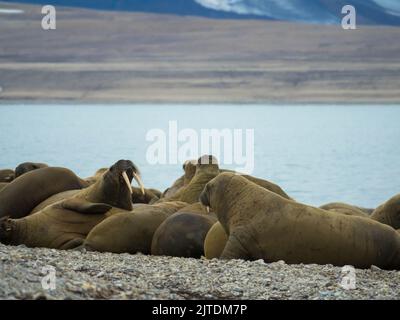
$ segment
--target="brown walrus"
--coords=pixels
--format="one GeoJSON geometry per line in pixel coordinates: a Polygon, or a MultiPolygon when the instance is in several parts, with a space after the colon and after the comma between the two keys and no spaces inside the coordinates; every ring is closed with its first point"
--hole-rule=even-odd
{"type": "Polygon", "coordinates": [[[133,187],[132,190],[132,202],[135,204],[139,203],[150,204],[159,200],[161,196],[161,192],[159,190],[155,189],[150,189],[144,188],[144,194],[140,188],[133,187]]]}
{"type": "Polygon", "coordinates": [[[381,205],[374,210],[371,216],[371,219],[375,220],[381,223],[386,224],[396,229],[400,229],[400,194],[397,194],[381,205]]]}
{"type": "Polygon", "coordinates": [[[347,215],[357,216],[362,217],[369,218],[368,214],[367,214],[358,207],[347,204],[346,203],[334,202],[335,203],[330,203],[320,206],[319,208],[330,211],[341,213],[347,215]]]}
{"type": "Polygon", "coordinates": [[[97,170],[93,176],[83,179],[89,184],[87,185],[91,185],[97,182],[108,169],[109,168],[101,168],[97,170]]]}
{"type": "Polygon", "coordinates": [[[200,197],[202,204],[211,207],[216,213],[219,221],[229,237],[221,258],[226,259],[263,259],[267,262],[283,260],[289,263],[303,263],[332,264],[337,266],[350,265],[360,268],[367,268],[374,265],[384,269],[400,269],[400,236],[393,228],[372,220],[361,217],[338,214],[292,201],[264,189],[240,176],[229,173],[223,173],[208,183],[200,197]]]}
{"type": "Polygon", "coordinates": [[[84,243],[83,247],[92,251],[120,253],[135,253],[150,254],[152,238],[154,233],[162,222],[168,217],[187,204],[182,202],[164,202],[151,205],[142,205],[135,208],[130,212],[119,213],[108,218],[94,228],[88,235],[84,243]]]}
{"type": "Polygon", "coordinates": [[[12,218],[21,218],[30,214],[35,207],[42,202],[53,195],[64,191],[76,189],[81,189],[87,186],[85,182],[68,169],[55,167],[47,167],[31,171],[26,173],[14,180],[1,190],[0,195],[0,217],[8,216],[12,218]]]}
{"type": "Polygon", "coordinates": [[[166,219],[158,228],[154,234],[151,247],[151,255],[159,255],[192,258],[201,258],[204,254],[204,241],[207,234],[211,227],[217,220],[214,215],[201,214],[185,212],[177,212],[166,219]]]}
{"type": "Polygon", "coordinates": [[[81,189],[78,189],[74,190],[70,190],[59,193],[56,194],[48,198],[39,204],[32,210],[30,214],[32,214],[38,212],[42,210],[48,206],[53,204],[59,201],[68,199],[80,192],[81,192],[81,189]]]}
{"type": "Polygon", "coordinates": [[[228,237],[222,226],[220,222],[216,222],[211,228],[208,232],[204,241],[204,254],[207,259],[219,258],[223,251],[228,240],[228,237]]]}
{"type": "MultiPolygon", "coordinates": [[[[148,203],[152,201],[155,201],[159,199],[161,195],[161,192],[155,189],[151,189],[132,187],[132,202],[135,203],[148,203]]],[[[90,185],[91,185],[97,182],[108,169],[109,168],[102,168],[98,170],[97,170],[95,174],[91,177],[85,178],[84,180],[90,185]]]]}
{"type": "Polygon", "coordinates": [[[49,165],[42,163],[26,162],[18,165],[15,169],[15,178],[17,178],[22,175],[28,172],[42,168],[45,168],[49,165]]]}
{"type": "Polygon", "coordinates": [[[204,214],[208,214],[212,213],[215,217],[215,214],[209,211],[207,213],[207,208],[200,203],[201,202],[195,202],[197,203],[189,204],[176,212],[179,212],[177,213],[183,212],[187,213],[204,214]]]}
{"type": "Polygon", "coordinates": [[[4,182],[0,182],[0,191],[8,185],[10,183],[4,182]]]}
{"type": "Polygon", "coordinates": [[[274,183],[263,179],[258,178],[253,176],[240,173],[230,170],[225,169],[221,169],[220,172],[222,173],[226,172],[228,173],[232,173],[240,175],[245,178],[268,190],[277,194],[287,199],[291,199],[293,198],[289,197],[281,187],[274,183]]]}
{"type": "Polygon", "coordinates": [[[187,160],[183,165],[184,175],[183,175],[174,182],[173,185],[165,190],[160,198],[170,198],[174,196],[181,189],[185,186],[189,184],[195,173],[196,169],[197,160],[187,160]]]}
{"type": "MultiPolygon", "coordinates": [[[[0,221],[0,240],[2,243],[14,245],[24,244],[30,247],[43,247],[63,249],[70,249],[81,245],[91,229],[107,217],[115,213],[120,212],[128,211],[132,209],[131,193],[131,182],[137,172],[136,166],[130,161],[124,160],[120,160],[109,169],[94,185],[82,190],[77,194],[71,198],[58,202],[38,212],[24,218],[16,219],[2,218],[0,221]]],[[[40,169],[32,172],[33,173],[44,169],[40,169]]]]}
{"type": "Polygon", "coordinates": [[[189,204],[195,203],[199,201],[199,196],[207,182],[208,182],[219,174],[219,169],[217,160],[215,157],[208,155],[204,155],[198,159],[196,166],[196,170],[195,174],[188,185],[179,190],[173,197],[160,199],[160,201],[180,201],[185,202],[189,204]]]}
{"type": "Polygon", "coordinates": [[[0,171],[0,182],[3,183],[8,183],[15,179],[15,172],[13,170],[9,169],[3,169],[1,170],[0,171]]]}

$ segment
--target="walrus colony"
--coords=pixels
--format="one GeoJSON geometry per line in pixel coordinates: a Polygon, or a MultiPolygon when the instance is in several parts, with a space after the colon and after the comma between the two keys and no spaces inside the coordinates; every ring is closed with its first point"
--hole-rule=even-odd
{"type": "Polygon", "coordinates": [[[318,208],[297,202],[284,192],[278,185],[262,179],[221,169],[213,156],[206,155],[196,160],[185,161],[182,175],[165,191],[144,187],[138,167],[130,160],[120,160],[108,168],[101,168],[91,177],[82,179],[68,169],[33,163],[23,163],[14,170],[8,169],[0,170],[0,242],[9,245],[23,244],[29,247],[38,247],[120,253],[164,255],[181,257],[262,260],[269,262],[283,260],[289,263],[309,263],[343,265],[367,268],[373,265],[386,269],[400,269],[400,193],[373,210],[338,202],[326,204],[318,208]],[[131,187],[134,179],[139,187],[131,187]]]}

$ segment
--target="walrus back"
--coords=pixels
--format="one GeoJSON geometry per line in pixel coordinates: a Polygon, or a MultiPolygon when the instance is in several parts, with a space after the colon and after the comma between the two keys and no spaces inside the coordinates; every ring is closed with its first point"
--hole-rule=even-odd
{"type": "Polygon", "coordinates": [[[64,191],[83,188],[82,180],[77,177],[73,172],[65,168],[51,167],[31,171],[17,178],[3,189],[0,192],[0,217],[9,216],[13,218],[20,218],[27,215],[39,204],[53,195],[64,191]]]}

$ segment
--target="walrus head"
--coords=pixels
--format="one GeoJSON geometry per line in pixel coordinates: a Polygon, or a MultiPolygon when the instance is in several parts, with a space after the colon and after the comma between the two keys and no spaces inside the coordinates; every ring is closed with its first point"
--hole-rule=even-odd
{"type": "Polygon", "coordinates": [[[28,172],[42,168],[48,167],[48,165],[41,163],[26,162],[18,165],[15,169],[15,178],[16,178],[28,172]]]}
{"type": "Polygon", "coordinates": [[[197,162],[199,161],[195,160],[188,160],[183,164],[184,176],[184,185],[185,185],[189,184],[195,174],[196,170],[197,162]]]}
{"type": "Polygon", "coordinates": [[[8,183],[14,180],[15,178],[15,174],[13,170],[9,169],[3,169],[5,170],[0,170],[0,182],[4,182],[8,183]]]}
{"type": "Polygon", "coordinates": [[[200,195],[199,198],[200,203],[206,207],[208,212],[211,209],[216,213],[220,222],[227,222],[229,209],[231,205],[232,205],[236,202],[238,197],[241,193],[244,187],[249,181],[239,175],[229,172],[225,172],[220,174],[213,179],[207,183],[200,195]]]}
{"type": "Polygon", "coordinates": [[[211,155],[202,155],[197,161],[197,168],[203,167],[206,166],[214,166],[218,167],[218,162],[217,158],[211,155]]]}
{"type": "Polygon", "coordinates": [[[236,175],[232,173],[223,173],[221,174],[220,174],[209,182],[207,183],[202,192],[200,195],[199,199],[200,203],[201,203],[208,208],[213,208],[213,204],[215,204],[217,199],[214,199],[220,192],[224,192],[231,179],[236,175]]]}
{"type": "Polygon", "coordinates": [[[195,176],[198,176],[204,173],[205,173],[210,176],[215,175],[213,176],[217,176],[220,172],[217,158],[211,155],[202,155],[197,161],[196,167],[195,176]]]}
{"type": "Polygon", "coordinates": [[[389,225],[395,229],[400,229],[400,194],[398,194],[393,197],[377,208],[376,208],[371,217],[375,220],[385,224],[389,225]]]}
{"type": "Polygon", "coordinates": [[[129,160],[120,160],[113,165],[112,165],[92,187],[88,195],[88,199],[97,202],[106,203],[116,207],[128,210],[132,210],[132,190],[131,183],[133,179],[138,183],[141,193],[145,195],[144,185],[141,179],[139,170],[133,162],[129,160]]]}

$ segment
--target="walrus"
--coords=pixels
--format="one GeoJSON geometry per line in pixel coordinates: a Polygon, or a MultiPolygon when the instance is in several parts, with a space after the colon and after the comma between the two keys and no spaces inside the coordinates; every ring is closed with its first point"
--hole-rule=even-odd
{"type": "Polygon", "coordinates": [[[210,155],[204,155],[198,159],[196,166],[195,174],[188,185],[185,186],[176,193],[173,197],[160,199],[160,201],[180,201],[185,202],[189,204],[193,204],[199,201],[199,196],[207,182],[208,182],[219,174],[218,162],[216,158],[210,155]]]}
{"type": "Polygon", "coordinates": [[[0,217],[8,216],[11,218],[21,218],[28,215],[37,205],[53,195],[64,191],[76,189],[81,189],[87,186],[85,182],[68,169],[57,167],[46,167],[25,173],[14,180],[0,191],[0,217]]]}
{"type": "Polygon", "coordinates": [[[390,226],[396,229],[400,229],[400,194],[397,194],[381,205],[376,208],[371,215],[371,219],[390,226]]]}
{"type": "Polygon", "coordinates": [[[167,218],[157,229],[154,234],[151,246],[151,255],[157,255],[192,258],[201,258],[204,254],[204,241],[207,234],[211,227],[218,219],[212,215],[201,214],[182,212],[178,212],[167,218]]]}
{"type": "Polygon", "coordinates": [[[229,173],[233,173],[241,176],[272,192],[273,192],[287,199],[292,199],[280,186],[272,182],[259,178],[249,175],[226,169],[221,169],[220,172],[222,173],[226,172],[229,173]]]}
{"type": "Polygon", "coordinates": [[[44,168],[48,167],[48,165],[43,163],[26,162],[18,165],[15,169],[15,178],[16,178],[28,172],[42,168],[44,168]]]}
{"type": "MultiPolygon", "coordinates": [[[[72,197],[54,204],[46,207],[42,210],[29,216],[19,219],[10,219],[5,217],[0,220],[0,241],[5,244],[16,245],[23,244],[29,247],[44,247],[60,249],[71,249],[81,246],[88,233],[99,223],[111,215],[132,210],[131,193],[131,182],[137,173],[137,168],[130,160],[120,160],[112,166],[109,169],[94,185],[82,190],[72,197]]],[[[44,169],[40,169],[32,172],[33,173],[44,169]]]]}
{"type": "Polygon", "coordinates": [[[76,189],[72,190],[68,190],[60,193],[58,193],[48,198],[39,204],[32,210],[30,214],[32,214],[38,212],[42,210],[48,206],[53,204],[59,201],[68,199],[75,195],[81,191],[81,189],[76,189]]]}
{"type": "Polygon", "coordinates": [[[140,188],[132,187],[132,201],[135,205],[135,203],[139,203],[150,204],[159,200],[161,196],[161,192],[159,190],[155,189],[150,189],[144,188],[144,194],[140,188]]]}
{"type": "Polygon", "coordinates": [[[187,160],[183,165],[184,174],[173,183],[173,185],[165,190],[160,198],[170,198],[174,196],[181,189],[185,186],[189,184],[195,173],[196,169],[197,160],[187,160]]]}
{"type": "Polygon", "coordinates": [[[207,259],[219,258],[223,251],[228,240],[228,237],[222,226],[220,222],[216,222],[211,228],[208,232],[204,241],[204,254],[207,259]]]}
{"type": "Polygon", "coordinates": [[[8,169],[4,169],[0,170],[0,182],[3,183],[8,183],[14,180],[15,176],[15,174],[14,170],[8,169]]]}
{"type": "Polygon", "coordinates": [[[259,186],[240,176],[224,172],[208,183],[200,196],[200,200],[203,205],[211,207],[217,215],[218,219],[228,236],[228,241],[221,255],[220,259],[263,259],[267,262],[282,260],[290,264],[302,263],[331,264],[338,266],[351,265],[360,268],[367,268],[374,265],[384,269],[400,269],[400,235],[391,227],[370,219],[333,213],[322,209],[309,206],[286,199],[259,186]]]}
{"type": "Polygon", "coordinates": [[[183,212],[187,213],[204,214],[213,214],[215,217],[215,215],[211,210],[207,211],[207,208],[204,206],[199,202],[194,202],[196,203],[189,204],[176,212],[180,213],[183,212]]]}
{"type": "Polygon", "coordinates": [[[344,203],[336,202],[332,203],[330,203],[320,206],[319,208],[330,211],[335,212],[341,213],[346,215],[350,215],[362,217],[369,218],[368,214],[363,211],[358,207],[344,203]]]}
{"type": "Polygon", "coordinates": [[[150,254],[153,235],[161,223],[168,217],[187,204],[183,202],[163,202],[152,205],[142,205],[135,208],[130,212],[125,212],[116,214],[108,218],[91,230],[82,247],[90,251],[121,253],[134,253],[150,254]]]}
{"type": "Polygon", "coordinates": [[[10,183],[4,182],[0,182],[0,191],[8,185],[10,183]]]}
{"type": "Polygon", "coordinates": [[[85,178],[84,180],[86,181],[88,185],[91,185],[97,182],[108,169],[109,168],[101,168],[97,170],[93,176],[85,178]]]}

